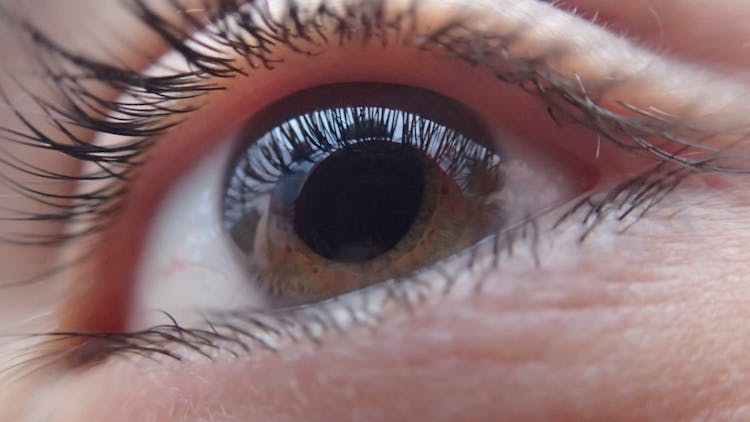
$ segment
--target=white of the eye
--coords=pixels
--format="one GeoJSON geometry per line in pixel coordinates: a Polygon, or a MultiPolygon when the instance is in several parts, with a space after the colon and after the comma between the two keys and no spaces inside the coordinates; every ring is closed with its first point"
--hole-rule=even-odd
{"type": "Polygon", "coordinates": [[[139,329],[167,322],[165,316],[159,311],[167,311],[181,323],[197,322],[201,310],[233,309],[264,306],[263,295],[246,276],[246,272],[239,264],[229,242],[221,221],[221,205],[223,175],[228,163],[232,142],[224,142],[214,151],[202,159],[170,187],[152,222],[142,255],[134,286],[134,301],[128,328],[139,329]]]}

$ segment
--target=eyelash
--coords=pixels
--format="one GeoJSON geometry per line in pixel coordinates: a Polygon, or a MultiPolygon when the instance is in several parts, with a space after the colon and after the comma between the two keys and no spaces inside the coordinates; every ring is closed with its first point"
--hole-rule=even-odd
{"type": "MultiPolygon", "coordinates": [[[[84,175],[57,174],[38,169],[23,161],[6,158],[1,162],[35,177],[68,183],[96,179],[109,182],[98,198],[86,193],[55,195],[8,180],[23,195],[57,208],[58,212],[31,215],[19,220],[68,222],[89,221],[82,232],[23,238],[6,237],[0,241],[53,247],[96,234],[114,218],[127,193],[127,184],[159,135],[179,124],[181,119],[198,109],[194,106],[176,107],[172,104],[222,89],[211,80],[249,75],[235,59],[207,49],[190,33],[204,29],[208,21],[214,25],[209,37],[242,56],[249,68],[274,68],[280,61],[270,53],[275,45],[284,45],[301,54],[313,53],[314,48],[330,41],[320,28],[333,26],[339,45],[353,40],[355,32],[367,42],[375,40],[385,44],[396,36],[420,49],[454,55],[457,59],[492,70],[500,81],[515,84],[548,100],[550,117],[559,123],[564,119],[585,126],[630,152],[653,154],[658,159],[653,169],[604,193],[590,193],[561,218],[558,223],[584,210],[582,241],[601,222],[611,217],[621,220],[634,216],[638,219],[695,171],[732,171],[714,164],[710,159],[689,159],[690,137],[679,133],[666,117],[655,116],[631,106],[637,117],[620,116],[594,103],[597,97],[579,81],[571,81],[545,65],[542,59],[514,59],[508,53],[515,40],[506,36],[481,33],[457,20],[415,38],[416,2],[408,11],[385,18],[387,0],[356,3],[337,11],[324,2],[309,17],[292,1],[282,18],[272,18],[262,4],[235,0],[220,0],[215,8],[205,7],[206,19],[195,18],[188,9],[176,3],[181,24],[170,23],[140,0],[132,3],[131,11],[172,49],[180,53],[194,71],[157,77],[93,60],[57,44],[32,25],[19,18],[14,21],[29,35],[39,50],[38,63],[55,84],[61,101],[54,105],[28,92],[65,139],[59,142],[29,121],[0,88],[0,99],[13,109],[25,131],[0,128],[6,139],[35,148],[53,150],[79,161],[98,164],[100,170],[84,175]],[[113,147],[95,146],[68,130],[74,126],[91,132],[121,135],[127,140],[113,147]],[[93,83],[132,97],[134,102],[114,102],[92,92],[93,83]],[[647,141],[658,137],[685,148],[676,153],[647,141]]],[[[177,345],[210,357],[209,349],[248,350],[257,347],[275,350],[277,342],[303,338],[318,341],[321,333],[351,323],[370,325],[379,318],[368,304],[378,293],[382,299],[409,309],[427,297],[424,289],[435,289],[435,283],[420,282],[417,276],[389,282],[351,294],[364,305],[356,309],[343,300],[334,299],[309,307],[222,316],[226,322],[206,321],[208,329],[182,327],[172,318],[171,323],[140,332],[99,334],[72,332],[44,333],[30,338],[42,338],[41,345],[66,344],[57,352],[43,355],[48,362],[60,361],[72,366],[90,363],[115,354],[161,355],[181,360],[177,345]],[[256,327],[252,333],[243,327],[256,327]]],[[[518,241],[539,236],[535,221],[532,217],[521,226],[508,229],[487,240],[492,243],[493,269],[503,252],[518,241]]],[[[457,259],[465,259],[467,268],[473,269],[476,246],[457,259]]],[[[13,284],[22,284],[44,280],[63,267],[13,284]]],[[[442,289],[449,292],[453,280],[446,273],[442,289]]],[[[69,265],[88,258],[83,255],[69,265]]]]}

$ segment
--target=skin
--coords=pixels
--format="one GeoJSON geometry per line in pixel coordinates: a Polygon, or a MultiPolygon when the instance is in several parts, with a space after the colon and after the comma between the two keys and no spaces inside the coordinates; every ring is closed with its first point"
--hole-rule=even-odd
{"type": "MultiPolygon", "coordinates": [[[[186,361],[112,360],[89,368],[52,374],[42,371],[11,381],[0,397],[0,420],[551,420],[749,420],[750,409],[750,360],[746,352],[750,335],[750,288],[745,282],[750,273],[750,227],[745,216],[750,212],[750,194],[744,176],[706,174],[689,180],[664,203],[622,235],[616,223],[604,223],[598,235],[581,244],[573,228],[541,242],[537,250],[545,264],[537,268],[528,252],[490,273],[480,295],[461,290],[429,301],[410,314],[393,310],[376,329],[352,329],[348,334],[327,336],[319,345],[305,342],[286,346],[281,353],[259,352],[237,358],[222,356],[213,361],[195,357],[186,361]]],[[[745,72],[750,58],[745,40],[750,6],[741,0],[683,2],[679,0],[602,1],[582,0],[561,2],[566,8],[580,7],[583,16],[598,16],[594,23],[626,35],[626,42],[640,45],[634,57],[615,50],[604,68],[627,68],[630,59],[652,52],[671,59],[668,70],[649,69],[641,83],[652,89],[611,91],[608,95],[640,106],[683,111],[686,118],[709,123],[718,134],[745,120],[750,103],[734,93],[749,89],[745,72]],[[667,76],[688,82],[689,89],[669,90],[667,76]]],[[[35,326],[13,324],[29,314],[49,313],[58,322],[83,311],[79,301],[44,285],[14,292],[2,299],[15,306],[1,314],[7,332],[30,332],[35,326]],[[74,305],[53,307],[60,300],[74,305]]],[[[81,51],[94,50],[108,38],[92,40],[77,33],[81,5],[70,0],[70,7],[40,1],[22,6],[29,13],[40,13],[39,20],[55,21],[55,31],[81,51]]],[[[87,10],[90,20],[105,19],[112,34],[127,34],[133,22],[112,12],[107,1],[87,10]]],[[[20,268],[50,259],[40,251],[26,252],[0,246],[0,257],[20,268]]],[[[579,71],[601,72],[593,58],[582,57],[579,71]]],[[[4,55],[18,58],[23,55],[9,43],[0,48],[4,55]]],[[[0,114],[2,126],[15,124],[7,114],[0,114]]],[[[12,355],[11,343],[1,345],[5,356],[12,355]]],[[[575,137],[580,129],[566,129],[565,136],[575,137]]],[[[539,225],[549,227],[553,216],[539,225]]],[[[133,54],[135,64],[143,57],[133,54]]]]}

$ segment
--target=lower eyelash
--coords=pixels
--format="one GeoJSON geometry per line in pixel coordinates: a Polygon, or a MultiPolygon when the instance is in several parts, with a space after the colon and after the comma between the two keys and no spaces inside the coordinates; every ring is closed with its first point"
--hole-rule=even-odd
{"type": "Polygon", "coordinates": [[[583,213],[582,223],[585,228],[579,238],[581,243],[601,224],[609,219],[613,219],[623,224],[622,233],[646,215],[649,211],[663,200],[689,177],[698,173],[695,169],[679,166],[666,162],[662,162],[640,174],[603,192],[597,192],[587,195],[574,204],[553,226],[555,228],[559,226],[573,215],[583,213]]]}
{"type": "MultiPolygon", "coordinates": [[[[246,73],[239,64],[218,53],[204,53],[188,31],[170,23],[139,0],[133,5],[135,14],[197,70],[155,77],[93,60],[59,46],[30,24],[18,21],[40,49],[39,64],[58,85],[61,104],[52,104],[29,93],[57,130],[59,138],[47,134],[17,110],[16,114],[24,130],[0,129],[10,142],[23,143],[32,148],[53,150],[80,162],[97,162],[100,170],[82,176],[36,172],[36,177],[69,182],[82,179],[110,180],[110,193],[99,198],[87,192],[63,197],[74,205],[56,207],[64,211],[28,216],[29,221],[45,220],[71,222],[78,218],[102,217],[89,231],[41,238],[50,247],[98,233],[117,212],[118,205],[127,191],[123,181],[132,177],[145,152],[158,136],[178,123],[179,117],[195,111],[195,106],[181,108],[172,104],[221,88],[209,78],[228,78],[246,73]],[[123,144],[109,148],[96,146],[67,130],[71,127],[85,128],[93,132],[123,135],[123,144]],[[111,101],[93,93],[90,84],[101,84],[135,98],[132,103],[111,101]],[[86,210],[74,214],[67,207],[86,210]]],[[[671,153],[647,140],[655,138],[669,139],[673,143],[689,144],[689,139],[706,134],[679,135],[664,117],[653,121],[618,115],[596,104],[592,93],[545,67],[543,59],[512,59],[508,54],[513,38],[497,46],[496,39],[456,20],[421,37],[414,47],[451,54],[459,59],[488,68],[506,82],[519,85],[550,102],[550,114],[557,120],[566,119],[589,127],[611,141],[633,151],[645,151],[658,157],[657,170],[620,185],[608,194],[586,197],[568,214],[569,218],[585,206],[591,208],[583,222],[589,229],[581,238],[582,242],[594,227],[611,215],[619,219],[643,214],[694,171],[733,170],[714,163],[710,158],[688,159],[688,152],[671,153]]],[[[70,364],[89,362],[115,354],[161,355],[179,359],[175,344],[196,351],[216,349],[219,344],[233,344],[243,350],[252,346],[275,350],[273,339],[318,339],[322,328],[341,330],[340,323],[329,317],[327,312],[350,316],[355,323],[370,324],[380,317],[374,312],[362,312],[334,299],[318,308],[290,309],[278,314],[243,315],[245,326],[207,323],[208,328],[192,329],[181,327],[176,321],[141,332],[103,334],[64,332],[42,334],[43,344],[68,345],[55,352],[40,356],[70,364]],[[249,331],[245,327],[256,327],[258,333],[249,331]]],[[[264,14],[261,6],[250,8],[268,22],[265,27],[242,26],[241,34],[231,32],[224,19],[250,3],[226,1],[207,19],[218,24],[212,38],[241,53],[250,67],[273,67],[278,61],[269,53],[275,44],[285,44],[303,53],[316,43],[329,42],[326,35],[314,29],[324,19],[337,24],[335,34],[340,44],[352,39],[353,29],[365,24],[366,39],[384,40],[412,24],[408,13],[386,22],[372,18],[385,10],[386,1],[363,3],[360,10],[352,6],[342,15],[325,8],[305,21],[291,2],[288,15],[278,21],[264,14]]],[[[425,282],[408,279],[391,281],[379,289],[390,302],[410,310],[424,295],[425,282]]],[[[502,252],[511,253],[514,243],[539,237],[534,217],[522,226],[494,236],[493,259],[499,260],[502,252]]],[[[52,195],[30,189],[25,192],[40,201],[48,201],[52,195]]],[[[185,9],[188,28],[200,30],[205,22],[192,19],[185,9]]],[[[2,101],[13,109],[13,103],[1,88],[2,101]]],[[[18,239],[39,245],[40,239],[29,237],[18,239]]],[[[358,293],[363,300],[376,289],[358,293]]],[[[450,286],[453,280],[445,275],[445,286],[450,286]]],[[[39,171],[27,164],[27,172],[39,171]]],[[[416,13],[416,3],[409,13],[416,13]]]]}
{"type": "MultiPolygon", "coordinates": [[[[203,326],[185,327],[169,314],[163,311],[167,323],[136,332],[120,333],[52,332],[26,336],[25,341],[40,339],[27,347],[33,354],[23,356],[3,370],[21,377],[31,371],[58,365],[69,370],[81,370],[108,359],[135,357],[158,360],[165,358],[181,361],[192,356],[213,359],[222,355],[238,356],[261,351],[276,353],[286,344],[305,342],[319,344],[332,333],[343,335],[354,327],[375,328],[384,322],[386,309],[394,307],[408,314],[414,314],[421,304],[453,294],[457,280],[446,268],[455,263],[476,276],[473,284],[462,288],[463,294],[479,294],[491,274],[500,269],[504,259],[516,257],[524,247],[537,268],[543,267],[543,261],[537,249],[540,241],[539,219],[556,210],[547,210],[537,215],[531,216],[517,226],[505,228],[450,259],[436,263],[428,269],[399,279],[394,279],[315,304],[275,309],[205,312],[203,326]],[[492,250],[488,260],[476,261],[481,250],[492,250]]],[[[581,218],[583,223],[578,241],[582,243],[601,224],[608,221],[622,223],[622,233],[644,216],[696,171],[667,163],[661,163],[611,189],[587,194],[575,202],[550,226],[554,230],[573,217],[581,218]]]]}

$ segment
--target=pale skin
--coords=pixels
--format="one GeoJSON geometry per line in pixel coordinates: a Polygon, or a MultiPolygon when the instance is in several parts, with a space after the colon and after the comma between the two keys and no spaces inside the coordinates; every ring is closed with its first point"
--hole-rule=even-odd
{"type": "MultiPolygon", "coordinates": [[[[511,261],[489,275],[480,294],[456,293],[431,301],[410,313],[396,311],[374,329],[354,329],[316,344],[300,341],[279,352],[181,361],[109,360],[89,368],[50,375],[41,371],[13,381],[0,397],[0,420],[651,420],[746,420],[750,418],[750,323],[750,247],[750,197],[745,176],[708,173],[692,178],[624,234],[614,234],[618,226],[603,224],[601,236],[579,243],[575,234],[563,234],[538,246],[544,265],[536,266],[527,259],[511,261]]],[[[744,124],[750,111],[750,86],[747,37],[750,6],[743,0],[700,1],[660,0],[621,1],[567,0],[561,8],[579,7],[584,19],[598,15],[584,40],[570,36],[582,30],[583,20],[566,21],[567,13],[544,5],[524,17],[501,15],[504,3],[537,4],[529,0],[486,2],[465,2],[488,10],[498,28],[521,19],[563,21],[553,32],[539,31],[538,40],[561,39],[583,52],[560,67],[603,80],[615,72],[626,71],[640,60],[658,65],[638,68],[639,88],[609,91],[611,99],[673,112],[722,134],[744,124]],[[605,46],[617,38],[621,42],[609,52],[605,46]],[[587,42],[605,47],[587,49],[587,42]]],[[[122,35],[147,49],[150,39],[140,40],[115,2],[65,1],[8,3],[45,22],[52,22],[60,43],[74,44],[77,51],[93,50],[122,35]],[[106,22],[106,29],[97,39],[80,34],[82,10],[88,20],[106,22]]],[[[41,284],[12,297],[0,325],[17,334],[14,317],[43,314],[67,323],[92,300],[69,300],[41,284]],[[34,302],[44,293],[66,299],[64,305],[34,302]]],[[[1,262],[20,266],[50,260],[49,256],[0,246],[1,262]]],[[[136,67],[149,65],[142,56],[124,48],[119,57],[136,67]]],[[[10,43],[0,45],[4,56],[21,55],[10,43]]],[[[1,126],[18,124],[4,111],[0,116],[1,126]]],[[[560,136],[581,134],[584,129],[573,126],[560,136]]],[[[619,154],[614,147],[603,145],[600,154],[619,154]]],[[[516,128],[522,134],[548,130],[543,128],[516,128]]],[[[748,148],[741,141],[734,146],[739,157],[748,148]]],[[[96,289],[91,287],[87,297],[98,298],[96,289]]],[[[596,166],[591,147],[587,158],[596,166]]]]}

